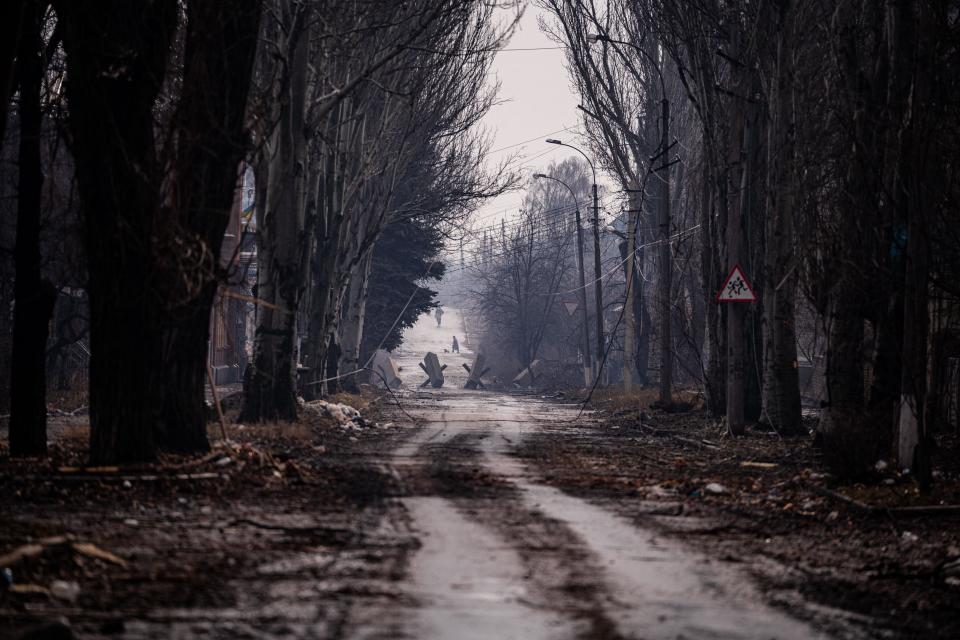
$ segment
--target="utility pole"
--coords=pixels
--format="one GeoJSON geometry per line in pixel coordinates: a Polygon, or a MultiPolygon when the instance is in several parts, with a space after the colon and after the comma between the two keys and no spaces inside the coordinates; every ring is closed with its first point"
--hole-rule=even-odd
{"type": "Polygon", "coordinates": [[[635,365],[637,326],[634,301],[637,294],[635,289],[636,231],[640,204],[639,187],[635,179],[631,179],[630,198],[626,235],[626,292],[624,318],[625,318],[623,371],[624,389],[628,392],[632,390],[636,375],[635,365]]]}
{"type": "Polygon", "coordinates": [[[594,251],[595,297],[597,312],[596,322],[597,342],[597,351],[596,358],[599,374],[604,356],[604,335],[602,289],[601,253],[599,227],[598,187],[595,181],[592,186],[594,215],[593,220],[594,251]]]}
{"type": "Polygon", "coordinates": [[[569,191],[575,205],[575,219],[577,239],[577,245],[579,280],[579,303],[583,336],[582,348],[585,384],[588,388],[593,383],[593,370],[591,360],[590,343],[585,276],[584,249],[581,216],[575,192],[566,182],[557,178],[536,172],[534,178],[552,180],[561,184],[569,191]]]}
{"type": "Polygon", "coordinates": [[[594,214],[593,216],[595,293],[597,317],[597,352],[596,357],[597,371],[599,375],[602,366],[604,353],[604,337],[602,291],[602,281],[599,224],[599,208],[597,180],[595,167],[587,154],[575,146],[565,143],[560,140],[547,138],[544,142],[569,147],[582,155],[590,166],[593,177],[592,193],[594,214]]]}
{"type": "Polygon", "coordinates": [[[672,250],[670,238],[671,213],[670,206],[670,171],[669,148],[670,104],[666,94],[662,98],[661,154],[659,160],[662,164],[659,171],[660,183],[660,209],[659,213],[660,241],[659,253],[660,257],[660,277],[659,284],[660,304],[660,328],[661,349],[659,402],[665,407],[672,406],[672,340],[671,307],[672,257],[672,250]]]}
{"type": "Polygon", "coordinates": [[[580,211],[578,205],[575,210],[578,255],[579,277],[580,284],[579,291],[583,337],[583,352],[585,383],[587,387],[591,387],[593,380],[593,369],[590,351],[590,343],[585,275],[584,246],[580,211]]]}

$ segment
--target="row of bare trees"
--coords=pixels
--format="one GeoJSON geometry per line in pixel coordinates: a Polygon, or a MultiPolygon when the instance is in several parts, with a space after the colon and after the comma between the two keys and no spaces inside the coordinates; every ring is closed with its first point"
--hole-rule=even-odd
{"type": "MultiPolygon", "coordinates": [[[[562,350],[589,355],[592,345],[589,339],[579,339],[587,322],[572,320],[564,309],[563,300],[571,297],[567,292],[586,293],[577,280],[578,265],[584,254],[578,252],[576,224],[581,218],[579,211],[590,199],[590,174],[585,162],[570,158],[548,166],[546,175],[551,179],[532,180],[527,189],[519,216],[508,224],[504,221],[482,230],[484,241],[475,249],[467,275],[466,291],[475,312],[485,328],[482,344],[485,353],[495,355],[514,366],[499,367],[495,373],[512,377],[516,370],[524,369],[547,352],[562,350]]],[[[578,295],[577,300],[586,300],[586,295],[578,295]]]]}
{"type": "Polygon", "coordinates": [[[514,15],[480,0],[337,2],[279,0],[118,2],[18,0],[4,5],[0,79],[5,92],[1,122],[15,125],[4,138],[4,158],[11,140],[20,146],[16,162],[4,166],[17,176],[15,227],[13,349],[11,452],[20,456],[45,453],[45,361],[48,327],[56,296],[41,267],[51,252],[40,242],[44,181],[53,159],[39,144],[44,131],[70,151],[65,180],[77,197],[90,331],[89,395],[92,462],[107,463],[153,459],[158,448],[188,452],[208,448],[204,396],[211,309],[231,264],[220,252],[245,164],[255,175],[258,267],[256,352],[245,385],[244,420],[295,419],[299,363],[306,394],[355,382],[355,372],[363,369],[360,354],[374,247],[387,225],[402,223],[443,233],[457,225],[479,200],[510,187],[510,175],[480,170],[486,143],[475,125],[494,101],[487,77],[491,57],[512,29],[514,15]]]}
{"type": "MultiPolygon", "coordinates": [[[[667,328],[688,317],[703,335],[701,359],[709,409],[738,434],[747,422],[764,421],[783,432],[797,432],[801,423],[797,344],[798,307],[812,306],[826,336],[826,391],[820,431],[842,451],[868,459],[893,451],[903,467],[928,470],[928,421],[937,399],[927,392],[928,370],[937,368],[928,352],[930,319],[943,325],[956,318],[956,303],[946,304],[932,317],[931,298],[957,297],[948,274],[956,274],[956,197],[957,111],[958,2],[845,0],[708,1],[642,0],[608,2],[540,0],[549,17],[543,26],[566,47],[569,73],[581,96],[586,138],[595,157],[625,190],[641,190],[634,224],[638,238],[675,239],[686,229],[696,229],[701,242],[687,256],[677,240],[669,241],[656,269],[658,326],[667,328]],[[748,273],[759,299],[755,305],[718,305],[713,298],[736,263],[748,273]]],[[[661,329],[660,351],[666,359],[678,358],[678,341],[661,329]]]]}

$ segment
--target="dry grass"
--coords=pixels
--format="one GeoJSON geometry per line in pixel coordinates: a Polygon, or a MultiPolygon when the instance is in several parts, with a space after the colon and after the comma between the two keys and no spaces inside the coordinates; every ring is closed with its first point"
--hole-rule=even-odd
{"type": "MultiPolygon", "coordinates": [[[[316,439],[312,427],[316,425],[314,421],[280,422],[271,422],[252,424],[238,424],[234,421],[228,419],[226,426],[227,437],[233,441],[250,441],[289,440],[299,442],[308,442],[316,439]]],[[[214,421],[207,424],[207,433],[211,443],[219,442],[222,438],[219,421],[214,421]]]]}
{"type": "Polygon", "coordinates": [[[356,394],[343,392],[341,393],[333,394],[324,399],[329,402],[349,405],[362,413],[369,407],[370,399],[365,397],[363,394],[356,394]]]}
{"type": "MultiPolygon", "coordinates": [[[[659,400],[659,391],[653,388],[643,389],[627,392],[617,386],[608,388],[599,388],[595,390],[591,399],[592,406],[614,412],[618,411],[641,410],[647,410],[659,400]]],[[[699,392],[692,390],[674,390],[673,397],[674,403],[688,406],[695,409],[702,406],[703,399],[699,392]]]]}
{"type": "Polygon", "coordinates": [[[57,440],[70,443],[78,443],[87,444],[90,436],[90,430],[89,423],[85,420],[82,421],[68,422],[60,428],[57,440]]]}

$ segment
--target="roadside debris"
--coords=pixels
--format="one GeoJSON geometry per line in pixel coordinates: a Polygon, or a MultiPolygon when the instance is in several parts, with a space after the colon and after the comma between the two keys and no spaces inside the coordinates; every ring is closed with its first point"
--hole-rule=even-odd
{"type": "Polygon", "coordinates": [[[54,580],[51,584],[49,590],[50,595],[54,598],[68,602],[72,604],[76,602],[80,594],[80,586],[76,581],[54,580]]]}
{"type": "Polygon", "coordinates": [[[341,427],[349,429],[356,429],[366,426],[366,423],[357,409],[345,404],[317,400],[305,403],[304,408],[315,413],[329,417],[334,419],[341,427]]]}
{"type": "Polygon", "coordinates": [[[69,547],[74,553],[122,567],[127,567],[127,561],[120,557],[90,542],[75,542],[72,536],[63,535],[61,536],[51,536],[19,546],[11,552],[0,557],[0,566],[4,571],[4,575],[9,575],[11,582],[13,574],[11,568],[26,559],[35,557],[52,550],[60,548],[69,547]]]}
{"type": "Polygon", "coordinates": [[[728,491],[726,487],[718,483],[713,482],[708,484],[704,487],[704,491],[706,494],[717,495],[722,495],[728,493],[728,491]]]}

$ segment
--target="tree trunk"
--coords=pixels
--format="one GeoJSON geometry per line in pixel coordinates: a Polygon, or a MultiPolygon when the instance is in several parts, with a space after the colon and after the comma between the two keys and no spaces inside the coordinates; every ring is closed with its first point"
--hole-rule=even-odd
{"type": "Polygon", "coordinates": [[[640,316],[637,312],[639,306],[638,301],[642,299],[638,291],[639,279],[636,274],[637,248],[637,221],[639,216],[641,201],[639,191],[639,183],[634,179],[630,179],[630,196],[626,237],[626,242],[621,245],[621,256],[624,263],[624,275],[626,284],[623,373],[624,388],[628,392],[632,390],[634,384],[643,384],[641,379],[642,373],[636,369],[637,339],[640,316]]]}
{"type": "Polygon", "coordinates": [[[46,454],[46,349],[48,330],[56,296],[54,286],[42,276],[40,247],[42,170],[41,165],[40,142],[42,116],[40,98],[43,70],[41,33],[45,3],[30,2],[24,19],[19,51],[19,174],[16,240],[14,253],[15,271],[15,297],[11,369],[11,410],[9,432],[11,456],[42,456],[46,454]]]}
{"type": "Polygon", "coordinates": [[[671,205],[669,155],[668,150],[670,143],[670,103],[665,94],[662,98],[660,159],[656,160],[663,166],[657,173],[660,181],[659,216],[658,224],[660,233],[659,260],[660,272],[658,286],[658,294],[660,353],[659,403],[665,407],[672,406],[673,364],[672,314],[672,288],[673,272],[671,230],[671,205]]]}
{"type": "MultiPolygon", "coordinates": [[[[364,363],[360,362],[360,353],[370,271],[372,266],[373,251],[369,251],[356,267],[350,279],[347,303],[344,308],[343,316],[340,327],[340,346],[341,350],[339,367],[341,375],[358,370],[364,363]]],[[[343,387],[348,391],[355,393],[359,391],[357,384],[358,376],[363,379],[362,373],[342,378],[343,387]]]]}
{"type": "Polygon", "coordinates": [[[798,280],[795,256],[794,221],[796,214],[794,200],[797,188],[794,167],[793,61],[789,33],[792,16],[787,3],[781,2],[778,23],[770,123],[768,131],[768,173],[763,304],[763,416],[779,433],[795,433],[800,431],[801,411],[795,325],[795,294],[798,280]]]}
{"type": "Polygon", "coordinates": [[[162,337],[163,404],[157,444],[182,453],[209,450],[206,429],[205,393],[210,317],[217,287],[214,277],[221,271],[221,247],[234,205],[239,184],[238,169],[245,152],[245,114],[260,20],[260,0],[244,0],[226,5],[219,3],[189,3],[187,13],[188,19],[183,83],[177,121],[178,151],[175,210],[167,217],[167,228],[178,235],[177,246],[194,244],[205,259],[200,290],[187,298],[182,305],[167,316],[162,337]]]}
{"type": "Polygon", "coordinates": [[[7,113],[16,80],[16,60],[19,47],[24,17],[34,3],[32,0],[6,0],[0,7],[0,93],[0,138],[0,142],[4,139],[6,127],[7,113]]]}
{"type": "Polygon", "coordinates": [[[156,160],[154,104],[164,78],[172,37],[177,23],[178,3],[174,0],[162,0],[147,6],[125,2],[56,2],[56,9],[64,29],[64,44],[67,55],[67,94],[70,106],[70,125],[79,187],[83,202],[88,265],[91,332],[90,391],[91,459],[96,465],[154,459],[154,432],[159,416],[158,380],[161,369],[159,349],[155,242],[162,171],[156,160]]]}
{"type": "Polygon", "coordinates": [[[216,288],[215,283],[210,283],[190,307],[181,311],[190,315],[180,318],[176,327],[166,327],[163,332],[162,357],[164,371],[162,412],[157,434],[157,445],[169,450],[179,452],[201,452],[209,449],[206,427],[207,422],[204,391],[207,384],[207,360],[209,337],[210,313],[216,288]]]}
{"type": "Polygon", "coordinates": [[[304,29],[290,33],[289,81],[285,86],[271,155],[265,207],[258,219],[258,297],[271,305],[262,307],[256,332],[252,370],[246,381],[241,420],[253,422],[278,420],[293,421],[297,416],[297,318],[300,304],[306,285],[306,266],[311,243],[307,228],[305,201],[308,175],[305,124],[308,71],[308,32],[304,29]]]}
{"type": "Polygon", "coordinates": [[[714,186],[718,181],[705,160],[703,168],[700,223],[706,231],[701,233],[701,276],[704,286],[707,331],[705,336],[707,344],[708,358],[705,375],[705,386],[709,411],[711,415],[718,418],[724,415],[726,410],[726,336],[724,329],[726,320],[724,308],[715,301],[715,293],[723,284],[721,278],[725,277],[720,266],[719,249],[722,239],[720,228],[726,218],[725,193],[718,190],[714,199],[714,186]],[[717,218],[714,217],[714,202],[718,203],[717,218]],[[723,218],[719,219],[722,212],[723,218]]]}

